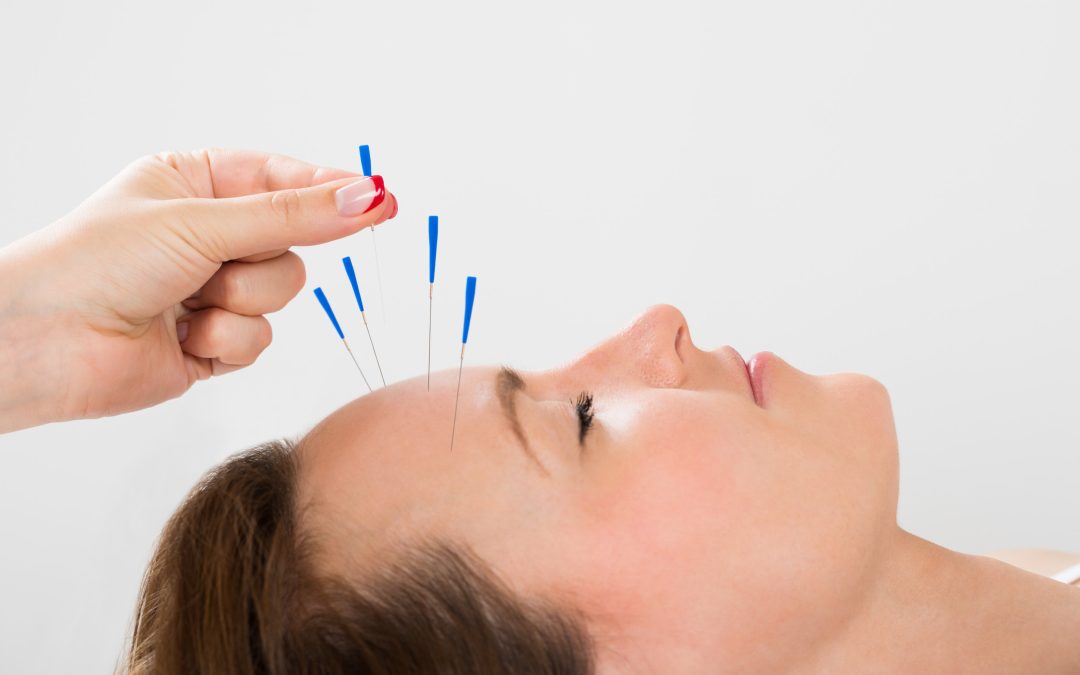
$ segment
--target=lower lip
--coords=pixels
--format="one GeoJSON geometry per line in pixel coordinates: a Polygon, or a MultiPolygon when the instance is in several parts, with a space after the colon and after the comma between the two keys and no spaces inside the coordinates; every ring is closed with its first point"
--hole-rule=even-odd
{"type": "Polygon", "coordinates": [[[747,363],[747,369],[755,401],[759,407],[765,407],[766,400],[765,395],[764,379],[766,368],[766,364],[771,354],[768,352],[760,352],[753,355],[747,363]]]}

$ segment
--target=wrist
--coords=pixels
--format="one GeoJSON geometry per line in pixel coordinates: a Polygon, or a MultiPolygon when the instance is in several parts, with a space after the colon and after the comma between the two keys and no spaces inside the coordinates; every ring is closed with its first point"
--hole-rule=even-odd
{"type": "Polygon", "coordinates": [[[66,389],[58,376],[61,370],[55,348],[57,332],[63,332],[63,322],[49,316],[47,306],[35,302],[34,288],[38,286],[32,260],[32,242],[24,240],[0,250],[0,433],[66,419],[66,389]]]}

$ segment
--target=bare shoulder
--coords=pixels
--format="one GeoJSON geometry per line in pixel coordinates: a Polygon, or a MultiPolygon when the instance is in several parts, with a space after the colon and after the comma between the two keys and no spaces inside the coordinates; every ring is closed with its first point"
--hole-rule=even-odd
{"type": "Polygon", "coordinates": [[[1004,549],[988,553],[987,556],[1043,576],[1051,576],[1069,567],[1080,563],[1080,554],[1040,549],[1004,549]]]}

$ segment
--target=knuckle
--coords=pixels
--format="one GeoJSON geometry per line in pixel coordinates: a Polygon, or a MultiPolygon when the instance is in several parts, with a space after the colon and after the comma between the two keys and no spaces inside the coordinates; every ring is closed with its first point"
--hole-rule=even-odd
{"type": "Polygon", "coordinates": [[[203,330],[208,343],[218,348],[227,343],[230,337],[229,322],[229,312],[218,308],[213,308],[208,310],[204,321],[203,330]]]}
{"type": "Polygon", "coordinates": [[[290,251],[285,254],[287,262],[285,269],[285,275],[291,295],[294,295],[300,291],[306,282],[306,269],[301,257],[290,251]]]}
{"type": "Polygon", "coordinates": [[[162,162],[175,168],[178,164],[179,152],[172,150],[166,150],[148,156],[135,161],[139,162],[149,160],[162,162]]]}
{"type": "Polygon", "coordinates": [[[222,276],[220,290],[221,300],[224,304],[233,305],[244,302],[250,289],[245,275],[242,273],[243,269],[230,265],[222,276]]]}
{"type": "Polygon", "coordinates": [[[302,206],[302,200],[299,190],[295,189],[287,189],[276,192],[271,196],[270,203],[271,210],[277,219],[287,227],[291,227],[299,217],[302,206]]]}
{"type": "Polygon", "coordinates": [[[151,156],[158,161],[163,162],[176,169],[179,169],[184,166],[192,166],[206,161],[208,155],[208,151],[204,149],[196,149],[187,151],[171,150],[161,151],[151,156]]]}
{"type": "MultiPolygon", "coordinates": [[[[167,180],[177,167],[176,162],[171,152],[163,152],[159,153],[143,155],[128,163],[119,174],[126,180],[135,182],[129,184],[142,191],[148,183],[155,183],[163,178],[167,180]]],[[[144,205],[149,202],[144,201],[144,205]]]]}
{"type": "Polygon", "coordinates": [[[213,159],[220,156],[223,152],[222,148],[212,147],[202,147],[182,153],[179,153],[190,161],[194,161],[201,165],[212,166],[213,159]]]}
{"type": "Polygon", "coordinates": [[[254,335],[254,345],[256,349],[256,354],[260,353],[268,347],[272,341],[272,329],[268,320],[263,317],[259,317],[259,323],[254,335]]]}

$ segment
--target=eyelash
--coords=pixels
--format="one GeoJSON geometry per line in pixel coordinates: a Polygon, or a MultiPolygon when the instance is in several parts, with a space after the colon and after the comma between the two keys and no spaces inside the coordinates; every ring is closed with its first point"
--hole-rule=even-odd
{"type": "Polygon", "coordinates": [[[594,416],[593,405],[593,394],[584,390],[578,396],[576,400],[571,402],[579,418],[579,443],[583,443],[592,425],[594,416]]]}

